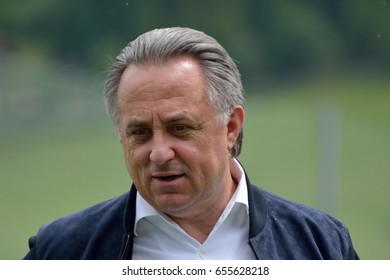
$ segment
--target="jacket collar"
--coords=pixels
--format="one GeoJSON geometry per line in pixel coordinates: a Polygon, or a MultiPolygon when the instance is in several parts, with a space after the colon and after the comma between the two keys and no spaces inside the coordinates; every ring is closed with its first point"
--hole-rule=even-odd
{"type": "Polygon", "coordinates": [[[134,227],[135,222],[136,204],[136,200],[137,192],[136,188],[134,184],[132,184],[129,194],[127,202],[125,207],[124,225],[123,223],[124,231],[122,243],[122,246],[119,257],[120,260],[131,259],[133,249],[134,227]]]}
{"type": "Polygon", "coordinates": [[[265,225],[267,213],[266,202],[259,188],[251,184],[246,172],[245,173],[248,189],[248,193],[249,215],[250,220],[249,239],[250,239],[258,235],[263,229],[265,225]]]}
{"type": "Polygon", "coordinates": [[[259,188],[255,186],[250,184],[249,179],[246,174],[246,177],[248,188],[249,217],[250,221],[249,238],[249,243],[257,259],[264,259],[264,251],[260,250],[261,246],[254,245],[262,241],[261,234],[260,234],[263,230],[265,226],[267,217],[267,210],[265,198],[259,188]]]}

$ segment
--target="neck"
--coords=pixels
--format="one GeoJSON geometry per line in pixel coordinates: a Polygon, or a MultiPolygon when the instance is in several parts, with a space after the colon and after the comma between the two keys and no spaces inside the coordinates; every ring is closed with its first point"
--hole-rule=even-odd
{"type": "Polygon", "coordinates": [[[185,218],[179,217],[171,217],[185,232],[196,240],[202,245],[206,240],[210,234],[233,195],[236,190],[239,180],[240,176],[240,172],[236,162],[232,158],[230,161],[230,175],[225,186],[225,187],[218,198],[218,201],[213,204],[213,207],[209,208],[205,208],[202,212],[190,218],[186,217],[185,218]]]}
{"type": "Polygon", "coordinates": [[[234,184],[234,188],[229,188],[231,191],[224,193],[224,197],[220,197],[220,201],[222,201],[225,203],[219,203],[215,205],[212,209],[207,209],[198,215],[190,218],[172,218],[185,232],[196,240],[202,245],[206,240],[212,231],[226,207],[234,193],[236,187],[234,184]]]}

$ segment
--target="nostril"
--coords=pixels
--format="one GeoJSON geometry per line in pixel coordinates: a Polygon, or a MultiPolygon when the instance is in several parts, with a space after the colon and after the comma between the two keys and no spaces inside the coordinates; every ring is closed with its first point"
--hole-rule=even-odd
{"type": "Polygon", "coordinates": [[[149,157],[151,161],[155,163],[160,165],[165,163],[171,160],[175,157],[175,152],[169,147],[163,147],[159,146],[161,147],[157,147],[152,150],[149,157]]]}

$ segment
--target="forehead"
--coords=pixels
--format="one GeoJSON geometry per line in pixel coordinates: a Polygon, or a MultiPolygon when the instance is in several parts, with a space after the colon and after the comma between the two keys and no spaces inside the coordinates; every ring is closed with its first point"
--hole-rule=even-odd
{"type": "Polygon", "coordinates": [[[121,114],[132,115],[140,114],[139,110],[146,110],[159,109],[181,111],[180,107],[184,111],[192,107],[197,107],[206,105],[207,84],[200,65],[195,59],[187,56],[183,56],[174,58],[162,63],[132,64],[127,67],[122,76],[118,89],[118,100],[119,110],[121,114]]]}
{"type": "Polygon", "coordinates": [[[203,74],[201,66],[194,58],[187,56],[179,56],[170,59],[164,62],[153,62],[130,64],[125,70],[121,78],[118,89],[118,94],[119,98],[131,98],[135,95],[141,95],[145,98],[155,93],[160,93],[164,91],[167,93],[171,92],[171,94],[177,93],[178,90],[183,89],[182,95],[184,94],[189,90],[206,93],[206,80],[203,74]]]}

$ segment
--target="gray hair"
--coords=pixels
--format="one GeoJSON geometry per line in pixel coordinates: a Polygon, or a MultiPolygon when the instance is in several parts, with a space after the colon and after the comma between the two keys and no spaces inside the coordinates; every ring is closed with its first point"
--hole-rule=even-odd
{"type": "MultiPolygon", "coordinates": [[[[104,99],[108,115],[116,128],[118,129],[119,125],[119,116],[117,100],[117,92],[121,77],[125,69],[132,63],[161,63],[165,62],[169,59],[181,55],[189,55],[198,61],[203,70],[208,86],[207,102],[216,109],[219,119],[223,124],[227,124],[233,111],[235,105],[239,105],[244,106],[244,93],[239,72],[234,62],[225,49],[213,38],[202,32],[188,28],[175,27],[171,28],[156,29],[143,34],[126,46],[117,57],[109,70],[104,89],[104,99]]],[[[232,157],[236,157],[240,154],[243,136],[243,131],[242,129],[234,146],[228,154],[232,157]]]]}

